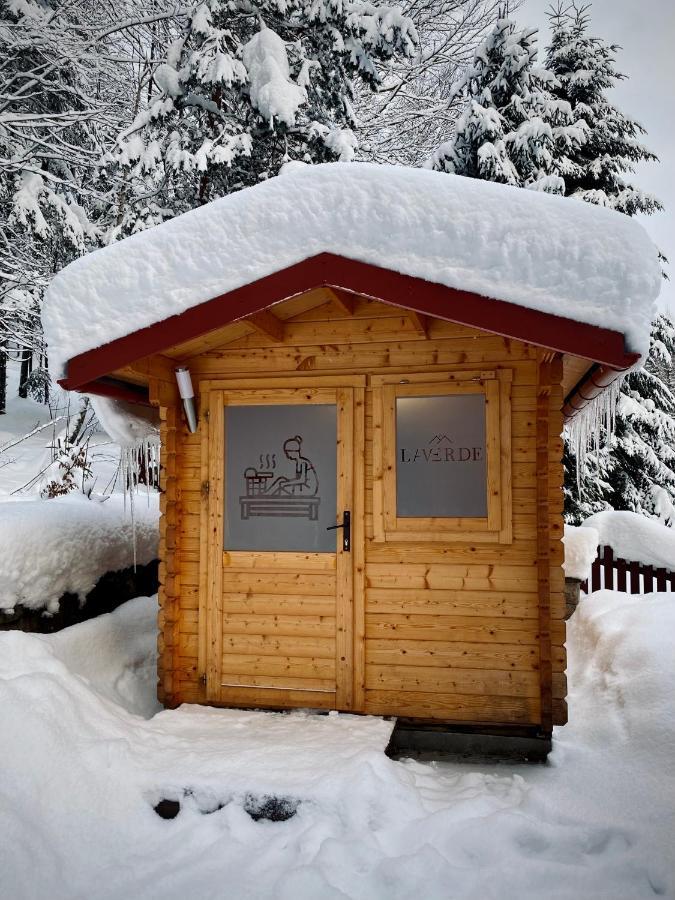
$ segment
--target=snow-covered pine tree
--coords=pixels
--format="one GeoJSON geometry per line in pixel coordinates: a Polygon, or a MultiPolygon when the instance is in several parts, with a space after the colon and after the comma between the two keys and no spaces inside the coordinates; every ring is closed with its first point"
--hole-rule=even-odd
{"type": "Polygon", "coordinates": [[[568,522],[577,523],[593,513],[606,508],[631,511],[656,516],[665,496],[675,503],[675,393],[669,388],[665,375],[671,375],[675,360],[675,325],[666,315],[659,315],[652,324],[650,351],[644,367],[629,374],[623,384],[616,408],[614,427],[611,435],[601,434],[596,446],[586,453],[580,480],[580,492],[577,488],[576,458],[567,446],[565,457],[565,517],[568,522]]]}
{"type": "MultiPolygon", "coordinates": [[[[640,141],[646,129],[613,106],[606,93],[625,77],[616,70],[616,56],[619,48],[589,34],[589,5],[559,3],[549,15],[552,33],[544,62],[557,78],[552,90],[560,101],[569,103],[574,122],[586,128],[587,140],[570,147],[567,153],[556,161],[556,170],[565,182],[565,195],[615,209],[628,215],[655,212],[663,208],[657,198],[629,183],[625,177],[638,162],[658,160],[640,141]]],[[[581,478],[577,479],[577,462],[568,445],[565,454],[565,514],[569,521],[577,521],[602,508],[610,507],[650,513],[654,508],[650,483],[670,491],[671,446],[657,437],[659,422],[672,411],[669,405],[673,383],[665,378],[673,345],[659,339],[668,337],[668,319],[660,316],[653,325],[651,350],[645,369],[630,375],[625,381],[616,414],[616,431],[607,445],[586,454],[581,478]],[[645,450],[646,460],[642,465],[637,457],[638,448],[645,450]]]]}
{"type": "Polygon", "coordinates": [[[586,141],[570,145],[565,155],[557,159],[556,170],[565,180],[565,194],[596,204],[610,207],[630,215],[640,212],[649,214],[663,208],[657,198],[628,183],[623,176],[633,170],[636,163],[643,161],[657,161],[657,157],[639,142],[646,131],[639,123],[624,114],[608,100],[607,92],[626,76],[617,71],[615,63],[619,47],[589,35],[589,4],[578,6],[574,3],[567,5],[559,0],[558,5],[549,15],[552,32],[551,44],[546,48],[545,66],[556,76],[550,89],[560,101],[570,105],[573,123],[585,129],[586,141]]]}
{"type": "Polygon", "coordinates": [[[379,64],[397,54],[411,55],[417,42],[414,26],[396,7],[377,6],[365,0],[344,4],[330,0],[207,0],[192,5],[183,34],[168,48],[166,60],[154,73],[156,91],[131,125],[121,133],[116,150],[106,159],[111,171],[124,178],[114,233],[134,231],[276,174],[286,159],[314,162],[351,159],[354,149],[353,78],[375,87],[380,81],[379,64]]]}
{"type": "Polygon", "coordinates": [[[463,92],[467,103],[451,138],[436,150],[427,165],[439,171],[564,194],[565,185],[557,173],[556,161],[585,140],[584,122],[573,123],[569,104],[554,97],[551,92],[555,85],[555,78],[547,69],[537,66],[537,29],[531,28],[519,29],[509,18],[500,18],[476,50],[473,61],[455,87],[453,93],[463,92]]]}

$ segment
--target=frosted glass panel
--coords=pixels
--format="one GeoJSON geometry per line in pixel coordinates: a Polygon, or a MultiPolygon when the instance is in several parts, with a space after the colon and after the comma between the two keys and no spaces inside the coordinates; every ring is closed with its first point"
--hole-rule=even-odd
{"type": "Polygon", "coordinates": [[[399,397],[396,401],[396,453],[397,517],[487,517],[485,396],[481,394],[465,395],[418,397],[399,397]]]}
{"type": "Polygon", "coordinates": [[[225,511],[224,548],[231,550],[336,552],[336,532],[325,530],[336,523],[337,422],[335,405],[275,405],[233,406],[225,408],[225,511]]]}

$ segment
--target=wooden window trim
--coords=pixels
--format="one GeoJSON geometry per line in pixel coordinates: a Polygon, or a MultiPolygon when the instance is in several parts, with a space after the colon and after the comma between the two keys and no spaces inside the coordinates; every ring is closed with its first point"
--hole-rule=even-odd
{"type": "Polygon", "coordinates": [[[373,537],[375,542],[512,543],[511,414],[511,385],[513,373],[509,368],[489,371],[478,370],[447,373],[423,373],[372,375],[370,381],[373,391],[373,537]],[[396,439],[395,406],[397,396],[412,396],[457,395],[483,393],[486,398],[486,426],[488,497],[488,516],[481,518],[467,518],[397,517],[396,512],[396,439]]]}

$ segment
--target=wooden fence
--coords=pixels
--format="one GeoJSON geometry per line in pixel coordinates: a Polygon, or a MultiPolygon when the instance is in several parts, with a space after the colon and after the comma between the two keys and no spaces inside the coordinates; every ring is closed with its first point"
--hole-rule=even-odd
{"type": "Polygon", "coordinates": [[[615,558],[611,546],[598,547],[598,555],[592,566],[590,579],[581,583],[581,591],[588,593],[590,580],[590,592],[605,588],[637,594],[643,594],[655,591],[664,592],[675,592],[675,573],[664,568],[656,568],[637,562],[615,558]]]}

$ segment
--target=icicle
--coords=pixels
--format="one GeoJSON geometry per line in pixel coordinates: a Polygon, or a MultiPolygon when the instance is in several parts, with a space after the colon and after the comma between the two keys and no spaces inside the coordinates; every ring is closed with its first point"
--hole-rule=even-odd
{"type": "Polygon", "coordinates": [[[591,401],[564,427],[570,449],[576,460],[577,491],[581,497],[583,480],[582,476],[586,471],[586,460],[588,452],[591,448],[596,455],[609,440],[614,430],[616,410],[625,375],[620,375],[610,385],[591,401]]]}
{"type": "Polygon", "coordinates": [[[137,564],[136,515],[135,495],[138,490],[138,476],[141,469],[145,465],[147,501],[150,506],[150,495],[149,474],[158,457],[159,447],[159,418],[157,410],[133,405],[124,401],[92,396],[91,401],[99,421],[110,437],[120,445],[120,471],[124,501],[125,515],[128,507],[130,513],[133,547],[133,561],[135,570],[137,564]]]}

